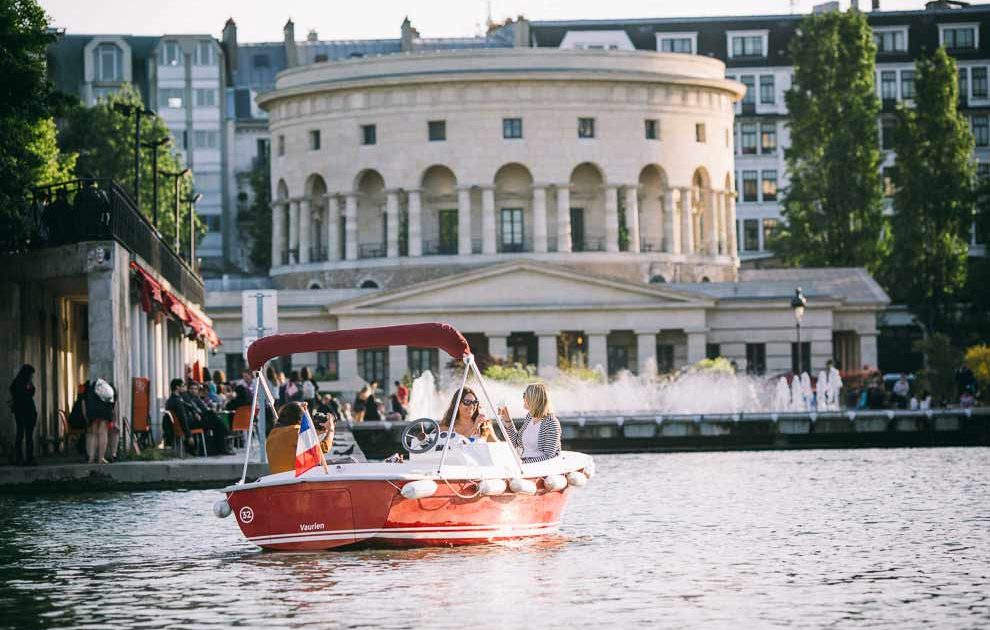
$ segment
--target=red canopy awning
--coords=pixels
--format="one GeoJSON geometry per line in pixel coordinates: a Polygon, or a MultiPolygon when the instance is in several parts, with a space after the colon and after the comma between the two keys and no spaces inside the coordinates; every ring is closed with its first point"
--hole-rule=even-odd
{"type": "Polygon", "coordinates": [[[197,336],[204,340],[212,347],[218,347],[222,343],[211,326],[198,317],[192,309],[180,298],[163,287],[150,273],[132,260],[130,266],[136,273],[140,280],[141,288],[141,294],[140,298],[143,310],[149,314],[152,310],[152,302],[158,302],[164,310],[194,330],[197,336]]]}
{"type": "Polygon", "coordinates": [[[441,349],[455,359],[461,359],[470,353],[470,348],[465,338],[452,325],[441,323],[416,324],[322,332],[277,334],[257,340],[249,346],[247,356],[249,365],[252,370],[260,369],[267,361],[275,357],[305,352],[316,352],[384,347],[401,345],[441,349]]]}

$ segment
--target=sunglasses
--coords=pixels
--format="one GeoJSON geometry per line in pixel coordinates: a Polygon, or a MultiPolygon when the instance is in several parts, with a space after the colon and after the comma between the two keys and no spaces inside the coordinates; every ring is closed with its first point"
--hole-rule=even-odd
{"type": "Polygon", "coordinates": [[[469,400],[465,399],[461,401],[462,405],[471,407],[476,406],[479,404],[479,400],[469,400]]]}

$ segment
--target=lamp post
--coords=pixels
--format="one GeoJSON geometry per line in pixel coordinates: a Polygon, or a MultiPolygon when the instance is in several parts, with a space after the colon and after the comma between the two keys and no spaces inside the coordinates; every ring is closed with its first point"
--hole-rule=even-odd
{"type": "Polygon", "coordinates": [[[802,368],[802,350],[800,334],[801,323],[805,310],[807,304],[807,300],[803,294],[802,290],[799,286],[795,291],[795,295],[792,299],[790,304],[793,311],[796,323],[797,339],[797,368],[794,374],[800,375],[802,368]]]}
{"type": "Polygon", "coordinates": [[[155,112],[147,109],[139,105],[133,105],[122,103],[114,103],[113,107],[114,111],[121,113],[126,117],[134,116],[135,122],[134,161],[134,200],[140,210],[139,192],[140,178],[140,148],[141,116],[155,116],[155,112]]]}
{"type": "Polygon", "coordinates": [[[163,146],[169,144],[171,140],[169,136],[166,136],[157,141],[153,142],[141,143],[144,147],[152,150],[153,176],[153,224],[156,229],[158,228],[158,207],[159,203],[158,186],[158,149],[163,146]]]}
{"type": "Polygon", "coordinates": [[[195,220],[196,216],[195,211],[195,205],[202,197],[202,193],[196,193],[188,197],[186,201],[189,203],[189,224],[190,228],[189,243],[189,262],[195,272],[196,267],[195,260],[195,220]]]}
{"type": "Polygon", "coordinates": [[[179,191],[179,180],[191,171],[188,167],[178,172],[161,171],[160,173],[165,176],[173,178],[174,184],[174,220],[175,224],[174,249],[177,254],[180,253],[180,213],[179,206],[180,202],[179,191]]]}

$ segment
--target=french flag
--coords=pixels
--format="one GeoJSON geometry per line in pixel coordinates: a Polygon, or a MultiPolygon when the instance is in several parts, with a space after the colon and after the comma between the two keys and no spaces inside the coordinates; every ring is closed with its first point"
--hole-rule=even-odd
{"type": "Polygon", "coordinates": [[[301,420],[297,445],[295,463],[295,476],[297,477],[320,464],[323,455],[316,429],[308,412],[304,412],[301,420]]]}

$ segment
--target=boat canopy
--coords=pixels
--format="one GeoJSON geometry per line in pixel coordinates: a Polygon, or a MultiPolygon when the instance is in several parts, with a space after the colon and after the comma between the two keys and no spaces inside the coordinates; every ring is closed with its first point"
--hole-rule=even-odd
{"type": "Polygon", "coordinates": [[[306,352],[321,352],[354,349],[362,349],[401,345],[425,348],[439,348],[455,359],[461,359],[470,354],[470,348],[464,336],[452,326],[444,323],[421,323],[404,325],[320,332],[278,334],[261,338],[250,345],[247,354],[250,369],[257,370],[274,357],[306,352]]]}

